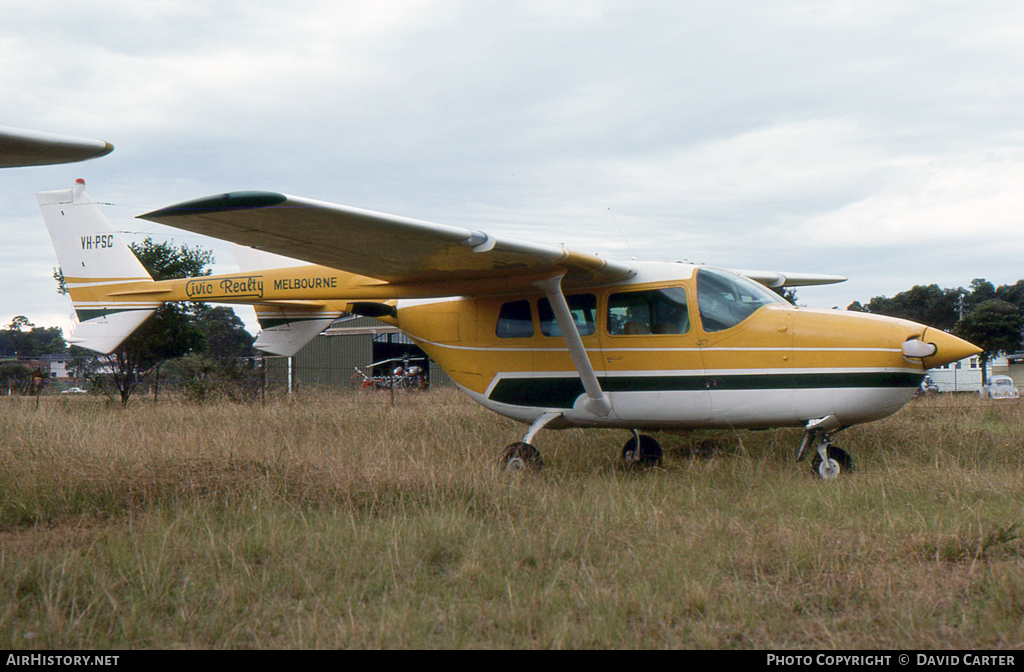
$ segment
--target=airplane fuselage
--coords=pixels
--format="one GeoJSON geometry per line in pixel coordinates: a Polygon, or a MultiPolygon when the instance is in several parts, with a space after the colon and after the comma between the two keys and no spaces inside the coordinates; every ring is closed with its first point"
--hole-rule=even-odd
{"type": "Polygon", "coordinates": [[[844,311],[798,308],[780,300],[769,300],[743,316],[743,300],[716,315],[712,291],[698,285],[698,275],[714,270],[679,264],[639,264],[635,277],[606,287],[565,291],[590,363],[611,403],[611,412],[603,417],[584,408],[585,390],[543,293],[399,302],[395,323],[415,340],[470,397],[495,412],[530,424],[546,413],[561,412],[560,425],[661,429],[708,427],[758,428],[805,425],[810,419],[834,415],[843,426],[879,419],[895,412],[914,395],[930,362],[906,357],[900,346],[909,339],[941,340],[947,352],[956,345],[945,333],[905,320],[844,311]]]}

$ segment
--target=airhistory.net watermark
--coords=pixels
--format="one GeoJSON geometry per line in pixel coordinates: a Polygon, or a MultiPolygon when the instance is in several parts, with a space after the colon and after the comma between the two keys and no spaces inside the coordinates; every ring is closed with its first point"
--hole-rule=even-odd
{"type": "Polygon", "coordinates": [[[6,659],[6,665],[43,666],[109,666],[118,664],[119,655],[63,655],[41,654],[9,654],[6,659]]]}

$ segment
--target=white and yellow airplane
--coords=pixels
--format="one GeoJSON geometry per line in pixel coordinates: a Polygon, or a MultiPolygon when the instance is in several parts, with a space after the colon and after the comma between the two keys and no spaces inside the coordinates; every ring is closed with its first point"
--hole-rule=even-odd
{"type": "Polygon", "coordinates": [[[890,415],[912,398],[927,368],[962,359],[980,349],[942,331],[908,321],[865,314],[793,307],[767,288],[843,282],[840,276],[719,269],[682,263],[619,262],[551,246],[269,192],[236,192],[197,199],[145,214],[140,218],[241,244],[240,273],[154,282],[78,183],[73,189],[37,193],[80,322],[69,341],[108,354],[165,301],[202,301],[256,305],[263,329],[257,345],[270,352],[292,354],[344,312],[372,316],[399,327],[418,343],[471,398],[491,410],[530,425],[523,438],[506,449],[501,461],[509,470],[540,466],[541,456],[531,442],[541,428],[601,427],[633,430],[622,454],[628,461],[661,462],[661,446],[639,430],[677,431],[698,428],[760,428],[796,426],[806,429],[796,459],[814,450],[817,474],[834,479],[850,462],[847,453],[830,445],[830,435],[844,428],[890,415]]]}

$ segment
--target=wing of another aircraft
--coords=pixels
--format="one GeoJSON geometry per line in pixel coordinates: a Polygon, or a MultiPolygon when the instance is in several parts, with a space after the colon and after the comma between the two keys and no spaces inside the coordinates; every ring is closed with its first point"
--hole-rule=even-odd
{"type": "Polygon", "coordinates": [[[634,273],[633,266],[552,246],[495,237],[479,231],[433,223],[271,192],[256,191],[231,193],[198,199],[145,214],[141,218],[285,256],[382,280],[397,286],[496,279],[528,279],[564,268],[567,286],[603,284],[630,277],[634,273]]]}
{"type": "Polygon", "coordinates": [[[110,143],[98,140],[59,135],[0,126],[0,168],[44,165],[77,162],[106,155],[114,149],[110,143]]]}
{"type": "Polygon", "coordinates": [[[772,288],[833,284],[846,281],[846,276],[801,273],[747,270],[736,270],[737,273],[772,288]]]}

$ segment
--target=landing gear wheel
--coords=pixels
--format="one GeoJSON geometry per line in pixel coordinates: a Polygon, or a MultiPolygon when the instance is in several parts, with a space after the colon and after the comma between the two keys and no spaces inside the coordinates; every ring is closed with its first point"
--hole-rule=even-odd
{"type": "Polygon", "coordinates": [[[853,464],[852,457],[846,451],[831,444],[827,447],[828,458],[827,462],[823,462],[819,454],[815,454],[811,462],[811,469],[816,475],[825,480],[833,480],[838,477],[841,473],[853,472],[853,464]]]}
{"type": "Polygon", "coordinates": [[[503,472],[511,474],[517,474],[529,471],[539,471],[543,463],[540,452],[531,444],[523,442],[517,442],[507,446],[500,459],[500,466],[503,472]]]}
{"type": "Polygon", "coordinates": [[[659,442],[649,435],[638,434],[628,440],[622,449],[622,459],[627,465],[656,466],[661,466],[663,461],[663,451],[659,442]]]}
{"type": "Polygon", "coordinates": [[[841,468],[835,459],[830,458],[826,461],[823,461],[818,457],[816,473],[821,479],[828,481],[837,479],[841,472],[841,468]]]}

